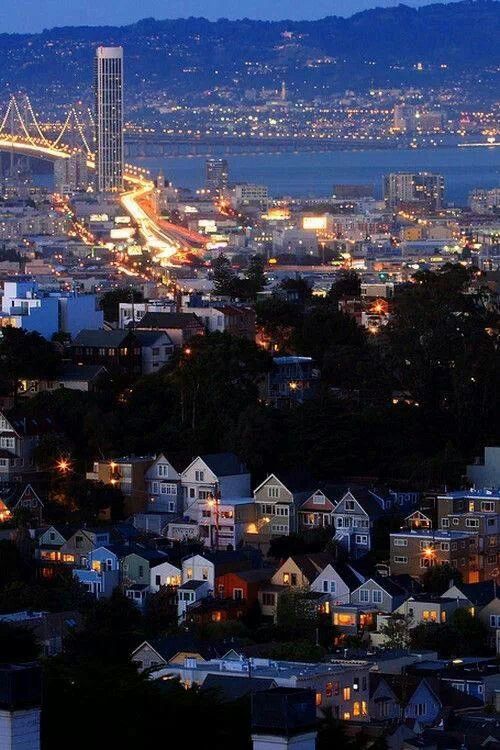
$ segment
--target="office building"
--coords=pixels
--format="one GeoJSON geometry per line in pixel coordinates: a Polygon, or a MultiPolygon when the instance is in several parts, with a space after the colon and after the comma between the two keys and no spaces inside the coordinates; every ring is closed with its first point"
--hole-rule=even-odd
{"type": "Polygon", "coordinates": [[[384,176],[384,199],[388,208],[393,208],[403,204],[419,204],[431,210],[437,210],[443,207],[444,191],[444,177],[438,174],[427,172],[414,173],[394,173],[384,176]]]}
{"type": "Polygon", "coordinates": [[[57,160],[54,165],[54,180],[56,192],[64,194],[87,189],[89,185],[89,176],[87,162],[87,155],[80,151],[71,154],[69,158],[57,160]]]}
{"type": "Polygon", "coordinates": [[[227,188],[229,176],[228,163],[226,159],[216,158],[210,158],[206,160],[205,186],[207,190],[217,193],[227,188]]]}
{"type": "Polygon", "coordinates": [[[123,186],[123,47],[98,47],[96,51],[95,64],[95,124],[96,146],[96,169],[97,189],[101,192],[113,192],[120,191],[123,186]]]}

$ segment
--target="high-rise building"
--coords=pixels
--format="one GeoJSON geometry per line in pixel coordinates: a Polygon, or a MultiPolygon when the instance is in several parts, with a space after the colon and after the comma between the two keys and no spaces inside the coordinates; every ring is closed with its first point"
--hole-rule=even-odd
{"type": "Polygon", "coordinates": [[[81,150],[71,154],[69,158],[57,160],[54,165],[54,179],[56,192],[63,194],[80,190],[86,190],[89,184],[89,179],[87,163],[87,156],[81,150]]]}
{"type": "Polygon", "coordinates": [[[206,189],[215,192],[219,192],[227,188],[229,176],[228,163],[226,159],[216,158],[210,158],[206,160],[206,168],[205,185],[206,189]]]}
{"type": "Polygon", "coordinates": [[[96,167],[97,189],[101,192],[114,192],[123,189],[123,47],[98,47],[96,51],[95,64],[95,118],[96,140],[96,167]]]}
{"type": "Polygon", "coordinates": [[[384,177],[384,198],[387,206],[391,208],[407,203],[417,203],[425,205],[431,210],[438,210],[443,206],[444,192],[444,179],[443,175],[427,172],[418,173],[392,173],[384,177]]]}

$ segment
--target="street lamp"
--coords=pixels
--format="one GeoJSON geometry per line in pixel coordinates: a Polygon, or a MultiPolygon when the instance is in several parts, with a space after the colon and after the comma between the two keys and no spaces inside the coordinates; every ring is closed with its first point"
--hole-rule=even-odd
{"type": "MultiPolygon", "coordinates": [[[[216,483],[214,490],[214,492],[209,495],[207,499],[207,503],[210,508],[215,508],[215,534],[214,536],[215,548],[217,551],[219,544],[219,517],[220,495],[219,489],[216,483]]],[[[211,513],[210,516],[210,533],[211,541],[212,543],[212,538],[211,531],[212,527],[211,520],[211,513]]]]}
{"type": "Polygon", "coordinates": [[[56,466],[57,470],[63,474],[65,474],[69,471],[71,466],[70,461],[66,458],[62,457],[57,461],[56,466]]]}

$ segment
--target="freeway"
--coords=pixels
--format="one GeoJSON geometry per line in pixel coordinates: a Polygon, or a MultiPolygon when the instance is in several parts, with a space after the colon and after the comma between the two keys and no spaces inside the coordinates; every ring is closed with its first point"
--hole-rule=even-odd
{"type": "MultiPolygon", "coordinates": [[[[196,252],[204,243],[204,239],[200,236],[190,236],[189,232],[182,227],[178,227],[158,219],[153,213],[147,213],[140,203],[146,201],[154,188],[153,183],[144,176],[139,169],[133,166],[127,165],[124,179],[129,189],[120,196],[120,202],[125,210],[137,224],[140,234],[146,245],[151,251],[152,258],[157,262],[166,261],[176,254],[181,255],[185,252],[196,252]]],[[[32,138],[24,140],[17,137],[9,138],[2,135],[0,139],[0,151],[13,151],[40,158],[56,161],[60,159],[68,159],[72,151],[62,146],[36,140],[32,138]]],[[[87,158],[87,165],[89,169],[95,169],[95,163],[93,159],[87,158]]]]}

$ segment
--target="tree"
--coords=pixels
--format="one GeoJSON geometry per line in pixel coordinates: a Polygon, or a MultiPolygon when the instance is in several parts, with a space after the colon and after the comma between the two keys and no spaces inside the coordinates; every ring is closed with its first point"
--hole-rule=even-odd
{"type": "Polygon", "coordinates": [[[257,324],[259,336],[265,345],[273,351],[290,351],[292,338],[296,330],[302,323],[303,314],[302,308],[298,305],[274,295],[269,298],[258,302],[256,306],[257,324]]]}
{"type": "Polygon", "coordinates": [[[40,653],[40,645],[37,641],[32,631],[28,628],[22,627],[6,622],[0,622],[0,664],[11,663],[19,663],[33,661],[39,657],[40,653]]]}
{"type": "Polygon", "coordinates": [[[408,649],[411,643],[411,629],[412,619],[408,616],[393,613],[388,618],[386,624],[381,627],[380,631],[384,637],[383,647],[386,649],[408,649]]]}
{"type": "Polygon", "coordinates": [[[56,347],[36,332],[27,332],[23,329],[8,326],[2,329],[0,340],[0,386],[10,394],[16,396],[18,389],[19,380],[36,380],[42,378],[53,379],[59,371],[61,366],[61,357],[56,347]]]}
{"type": "Polygon", "coordinates": [[[251,258],[249,265],[245,272],[246,288],[243,295],[246,299],[256,299],[257,293],[263,290],[267,284],[267,280],[265,276],[265,260],[262,256],[256,255],[251,258]]]}
{"type": "Polygon", "coordinates": [[[462,582],[462,574],[448,563],[440,565],[435,565],[427,569],[422,578],[423,587],[426,592],[440,595],[450,587],[454,583],[458,585],[462,582]]]}
{"type": "Polygon", "coordinates": [[[341,271],[332,286],[329,292],[329,297],[334,303],[343,298],[360,297],[361,291],[361,281],[359,275],[354,271],[349,270],[345,271],[341,271]]]}
{"type": "Polygon", "coordinates": [[[227,296],[234,296],[237,277],[227,256],[221,254],[217,258],[213,260],[211,265],[214,283],[214,290],[215,294],[227,296]]]}

